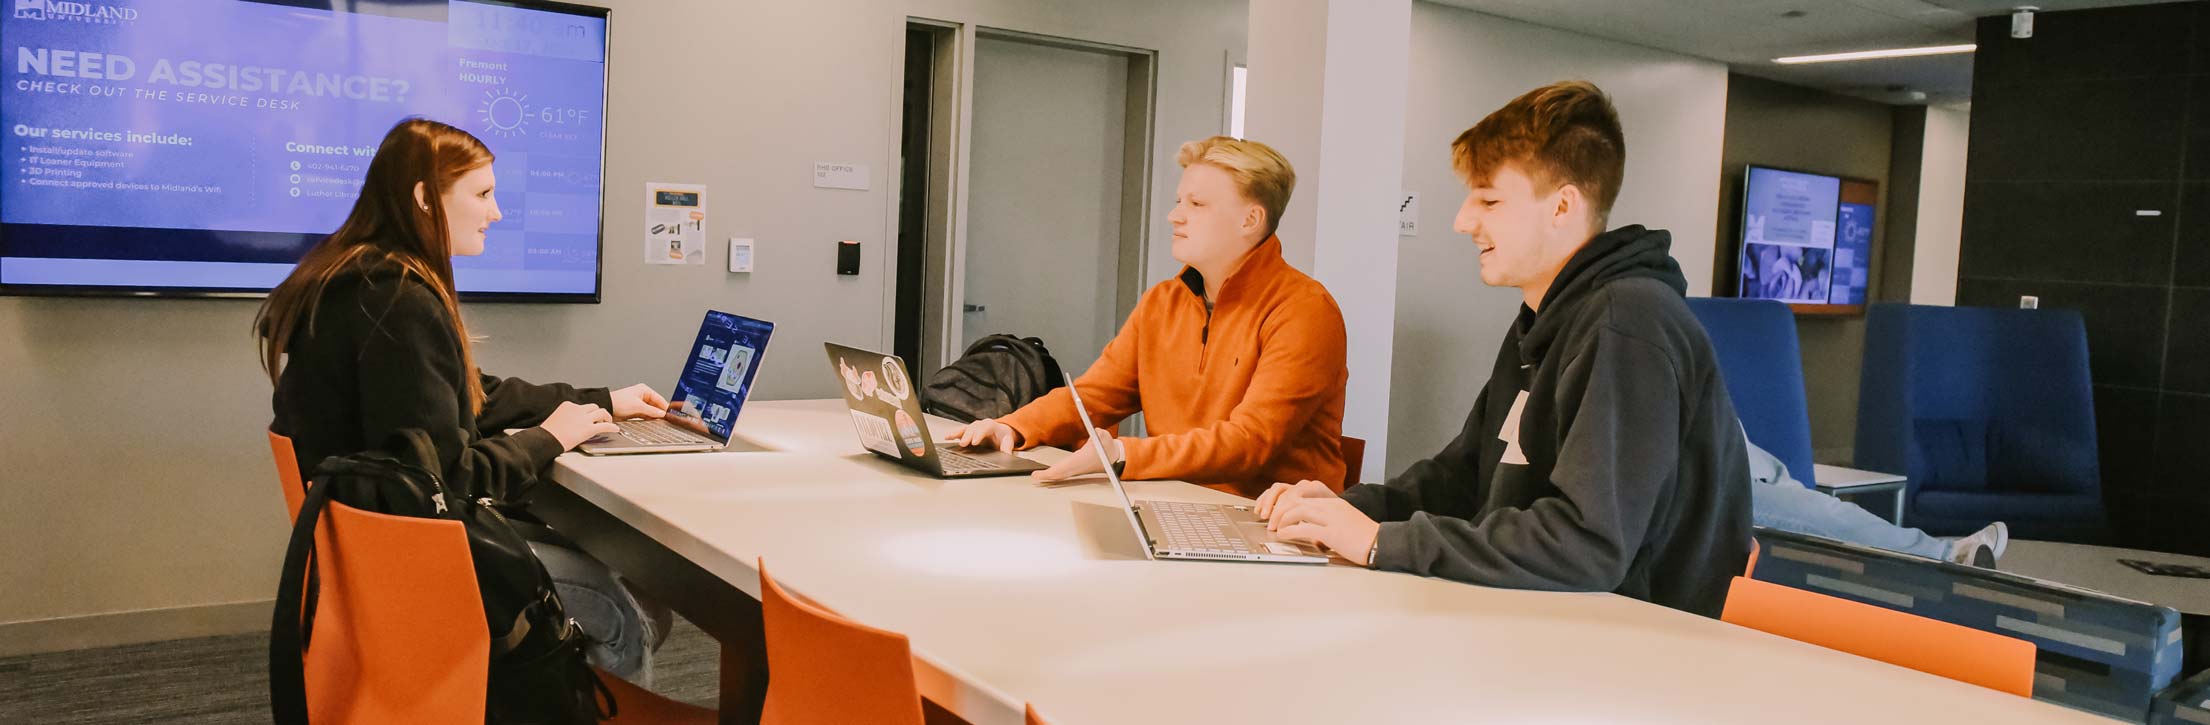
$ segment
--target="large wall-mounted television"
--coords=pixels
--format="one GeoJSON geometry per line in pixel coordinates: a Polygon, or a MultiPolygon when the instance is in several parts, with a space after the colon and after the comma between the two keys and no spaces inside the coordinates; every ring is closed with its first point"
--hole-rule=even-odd
{"type": "Polygon", "coordinates": [[[371,157],[385,132],[404,117],[421,116],[462,127],[480,138],[496,153],[497,192],[504,219],[490,228],[484,255],[455,259],[457,285],[469,299],[594,302],[600,293],[608,12],[603,8],[525,0],[0,0],[0,46],[8,70],[0,101],[0,294],[247,296],[264,294],[287,274],[301,254],[339,226],[351,208],[371,157]]]}
{"type": "Polygon", "coordinates": [[[1879,187],[1874,181],[1754,165],[1748,167],[1743,181],[1740,232],[1735,251],[1737,296],[1747,298],[1770,299],[1784,302],[1803,314],[1861,314],[1867,301],[1871,279],[1871,261],[1879,187]]]}

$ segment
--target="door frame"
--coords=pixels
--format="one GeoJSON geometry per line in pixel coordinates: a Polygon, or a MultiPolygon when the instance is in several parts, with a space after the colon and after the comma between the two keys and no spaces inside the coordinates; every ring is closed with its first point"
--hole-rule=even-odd
{"type": "MultiPolygon", "coordinates": [[[[924,243],[921,359],[913,361],[915,375],[923,379],[960,356],[964,334],[965,262],[967,252],[973,112],[974,49],[982,38],[1117,56],[1127,59],[1118,266],[1114,282],[1116,323],[1126,320],[1142,293],[1148,257],[1158,63],[1156,50],[909,16],[905,27],[928,31],[936,37],[930,109],[929,177],[924,243]]],[[[891,198],[895,228],[899,197],[891,198]]],[[[897,275],[888,275],[894,298],[897,275]]],[[[886,313],[886,332],[895,324],[886,313]]]]}

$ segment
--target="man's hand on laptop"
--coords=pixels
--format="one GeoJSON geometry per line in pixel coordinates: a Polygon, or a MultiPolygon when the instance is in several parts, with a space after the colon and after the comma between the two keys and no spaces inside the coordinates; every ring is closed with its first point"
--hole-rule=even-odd
{"type": "MultiPolygon", "coordinates": [[[[1056,482],[1084,476],[1104,474],[1105,470],[1097,454],[1086,442],[1073,453],[1048,468],[1033,473],[1031,477],[1041,482],[1056,482]]],[[[1124,460],[1125,452],[1122,442],[1109,431],[1098,429],[1096,437],[1105,443],[1107,458],[1118,463],[1124,460]]]]}
{"type": "Polygon", "coordinates": [[[1295,484],[1277,482],[1257,497],[1254,507],[1255,514],[1262,519],[1270,518],[1275,508],[1285,503],[1290,499],[1304,497],[1332,497],[1337,494],[1320,482],[1312,480],[1305,480],[1295,484]]]}
{"type": "Polygon", "coordinates": [[[952,438],[952,442],[963,448],[990,446],[1000,451],[1011,452],[1019,445],[1019,434],[1008,425],[991,418],[983,418],[970,423],[952,438]]]}
{"type": "Polygon", "coordinates": [[[641,383],[611,391],[612,414],[615,419],[635,419],[639,418],[654,419],[663,417],[669,405],[667,400],[648,386],[641,383]]]}
{"type": "Polygon", "coordinates": [[[1356,565],[1369,566],[1368,555],[1378,534],[1379,525],[1322,483],[1309,480],[1293,485],[1277,483],[1257,499],[1256,514],[1268,522],[1268,529],[1283,539],[1321,545],[1356,565]]]}

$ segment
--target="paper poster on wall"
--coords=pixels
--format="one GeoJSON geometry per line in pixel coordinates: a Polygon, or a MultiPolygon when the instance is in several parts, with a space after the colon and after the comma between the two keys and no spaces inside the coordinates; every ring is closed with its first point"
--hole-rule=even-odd
{"type": "Polygon", "coordinates": [[[663,183],[648,183],[645,222],[644,260],[648,264],[675,265],[703,265],[705,253],[705,237],[702,226],[706,216],[706,187],[702,185],[663,183]]]}

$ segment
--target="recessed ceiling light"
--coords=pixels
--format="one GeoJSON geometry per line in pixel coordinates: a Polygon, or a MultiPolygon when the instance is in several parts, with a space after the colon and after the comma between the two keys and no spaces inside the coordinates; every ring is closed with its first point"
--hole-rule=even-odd
{"type": "Polygon", "coordinates": [[[1970,53],[1976,50],[1976,44],[1949,45],[1886,49],[1775,58],[1773,62],[1780,64],[1800,64],[1854,61],[1861,60],[1963,53],[1970,53]]]}

